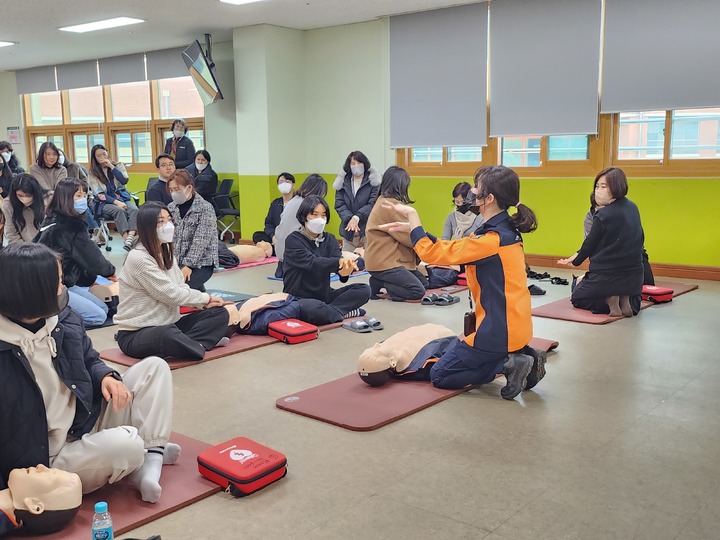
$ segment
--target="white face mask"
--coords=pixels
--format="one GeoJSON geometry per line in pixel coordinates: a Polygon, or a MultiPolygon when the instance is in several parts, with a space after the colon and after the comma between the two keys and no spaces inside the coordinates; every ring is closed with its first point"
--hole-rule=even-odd
{"type": "Polygon", "coordinates": [[[169,243],[173,241],[174,234],[175,228],[173,222],[166,222],[157,228],[158,239],[163,243],[169,243]]]}
{"type": "Polygon", "coordinates": [[[291,183],[287,182],[283,182],[278,184],[278,189],[280,193],[284,195],[288,194],[292,191],[293,187],[291,183]]]}
{"type": "Polygon", "coordinates": [[[360,164],[361,165],[356,165],[349,167],[351,168],[351,172],[355,178],[363,175],[365,170],[364,165],[360,164]]]}
{"type": "Polygon", "coordinates": [[[316,218],[306,221],[306,228],[311,232],[315,234],[319,234],[323,233],[326,224],[326,220],[322,218],[316,218]]]}
{"type": "Polygon", "coordinates": [[[0,154],[5,161],[5,162],[9,162],[9,161],[11,158],[12,154],[9,152],[3,152],[0,154]]]}
{"type": "Polygon", "coordinates": [[[172,131],[175,138],[182,138],[184,135],[184,130],[182,129],[176,129],[172,131]]]}
{"type": "Polygon", "coordinates": [[[18,199],[24,206],[28,207],[31,206],[35,198],[31,197],[19,197],[18,195],[18,199]]]}
{"type": "Polygon", "coordinates": [[[613,200],[611,195],[609,189],[605,188],[597,188],[595,191],[595,200],[597,206],[606,206],[610,204],[613,200]]]}
{"type": "Polygon", "coordinates": [[[58,159],[58,163],[61,165],[63,165],[65,163],[65,159],[64,155],[60,154],[58,159]]]}
{"type": "Polygon", "coordinates": [[[208,163],[207,162],[203,163],[197,162],[194,164],[196,165],[196,169],[201,172],[207,167],[208,163]]]}
{"type": "Polygon", "coordinates": [[[171,195],[172,200],[178,205],[185,203],[189,199],[188,192],[188,187],[186,186],[183,191],[177,192],[172,192],[171,195]]]}

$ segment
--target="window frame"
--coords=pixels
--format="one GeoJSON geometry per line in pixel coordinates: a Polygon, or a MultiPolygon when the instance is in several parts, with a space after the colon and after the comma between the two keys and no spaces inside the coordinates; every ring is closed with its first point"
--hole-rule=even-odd
{"type": "MultiPolygon", "coordinates": [[[[76,158],[74,135],[81,134],[85,135],[103,133],[105,144],[113,158],[117,159],[117,152],[115,134],[120,132],[133,134],[149,132],[154,157],[163,152],[165,143],[162,132],[167,130],[172,120],[157,118],[158,110],[158,86],[156,81],[150,81],[151,98],[150,102],[153,119],[148,121],[112,121],[112,105],[110,85],[102,86],[102,90],[105,121],[98,123],[70,124],[69,90],[60,90],[63,124],[32,126],[32,114],[29,93],[22,96],[23,115],[25,122],[25,140],[27,144],[27,155],[28,163],[36,163],[37,155],[34,142],[37,136],[59,135],[63,137],[64,144],[74,162],[76,158]]],[[[156,173],[154,162],[128,164],[130,173],[156,173]]],[[[205,131],[205,117],[185,118],[188,129],[205,131]]],[[[77,162],[88,167],[89,163],[77,162]]],[[[207,134],[203,133],[206,141],[207,134]]]]}

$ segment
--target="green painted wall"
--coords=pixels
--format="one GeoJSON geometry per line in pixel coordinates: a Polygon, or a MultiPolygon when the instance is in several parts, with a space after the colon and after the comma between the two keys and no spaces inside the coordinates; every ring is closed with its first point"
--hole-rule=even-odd
{"type": "MultiPolygon", "coordinates": [[[[720,227],[715,218],[717,201],[720,201],[720,178],[639,178],[630,180],[629,196],[640,208],[646,239],[646,246],[652,262],[683,265],[720,266],[720,227]]],[[[538,231],[524,236],[526,253],[542,255],[566,256],[575,252],[583,241],[583,219],[589,207],[589,197],[593,178],[524,178],[521,187],[521,200],[535,211],[539,222],[538,231]]],[[[241,238],[250,240],[253,232],[262,229],[269,204],[278,195],[275,176],[253,176],[219,173],[219,178],[231,178],[235,180],[234,190],[239,193],[241,216],[241,238]]],[[[410,197],[414,200],[426,229],[435,234],[441,234],[445,218],[452,209],[452,190],[456,183],[466,178],[430,177],[414,177],[410,190],[410,197]]],[[[131,174],[129,185],[131,192],[144,189],[151,174],[131,174]]],[[[329,185],[328,204],[333,208],[335,191],[331,188],[335,173],[323,174],[329,185]]],[[[338,225],[338,216],[333,211],[328,231],[335,233],[338,225]]],[[[297,174],[298,187],[308,174],[297,174]]]]}
{"type": "MultiPolygon", "coordinates": [[[[645,231],[646,245],[651,262],[683,265],[720,266],[720,228],[715,217],[717,203],[720,199],[720,178],[638,178],[631,179],[628,197],[639,206],[645,231]]],[[[535,211],[539,224],[538,230],[524,236],[526,252],[530,254],[568,256],[578,249],[583,239],[583,219],[589,207],[589,196],[593,182],[593,178],[523,178],[521,185],[521,200],[535,211]]],[[[444,220],[451,209],[451,191],[460,178],[448,178],[414,177],[409,191],[425,225],[432,233],[441,233],[444,220]]]]}

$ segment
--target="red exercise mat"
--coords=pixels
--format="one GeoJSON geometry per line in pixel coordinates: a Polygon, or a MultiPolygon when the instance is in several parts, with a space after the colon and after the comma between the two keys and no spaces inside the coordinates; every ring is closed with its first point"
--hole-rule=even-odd
{"type": "MultiPolygon", "coordinates": [[[[381,387],[372,387],[364,383],[356,373],[315,387],[279,398],[275,403],[278,408],[355,431],[371,431],[471,389],[471,386],[457,390],[446,390],[438,389],[428,382],[404,381],[393,379],[381,387]]],[[[529,345],[545,350],[550,350],[558,347],[558,342],[534,337],[529,345]]]]}
{"type": "MultiPolygon", "coordinates": [[[[268,335],[252,335],[236,334],[231,337],[229,344],[223,347],[218,347],[206,352],[204,359],[200,361],[180,359],[165,359],[172,370],[177,369],[209,361],[280,342],[278,340],[268,335]]],[[[106,361],[112,362],[120,365],[130,367],[142,360],[125,355],[119,348],[114,348],[100,351],[100,358],[106,361]]],[[[327,325],[320,326],[318,331],[325,331],[340,327],[343,323],[336,323],[327,325]]]]}
{"type": "Polygon", "coordinates": [[[41,539],[54,540],[86,540],[90,538],[91,524],[94,511],[94,504],[99,501],[106,501],[113,520],[114,533],[116,537],[207,497],[222,490],[218,485],[202,477],[197,470],[197,456],[211,445],[177,433],[172,433],[170,439],[182,447],[179,461],[174,465],[163,466],[161,479],[162,493],[159,503],[153,504],[143,502],[137,489],[125,479],[116,484],[106,486],[97,491],[83,496],[83,503],[77,516],[67,528],[53,535],[43,535],[41,539]]]}
{"type": "MultiPolygon", "coordinates": [[[[606,324],[626,318],[622,316],[618,317],[613,317],[608,314],[595,314],[587,310],[575,308],[572,304],[570,298],[567,298],[532,308],[531,315],[546,318],[591,324],[606,324]]],[[[641,301],[641,310],[653,305],[651,302],[641,301]]]]}

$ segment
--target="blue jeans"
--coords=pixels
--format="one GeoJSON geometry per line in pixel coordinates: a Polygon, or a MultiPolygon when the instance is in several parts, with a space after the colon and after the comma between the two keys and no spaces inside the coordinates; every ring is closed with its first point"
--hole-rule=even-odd
{"type": "Polygon", "coordinates": [[[85,288],[80,287],[76,285],[68,288],[69,298],[69,306],[81,316],[86,326],[100,326],[107,320],[108,309],[107,305],[91,293],[85,288]]]}

